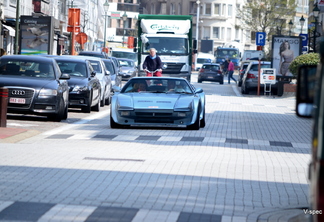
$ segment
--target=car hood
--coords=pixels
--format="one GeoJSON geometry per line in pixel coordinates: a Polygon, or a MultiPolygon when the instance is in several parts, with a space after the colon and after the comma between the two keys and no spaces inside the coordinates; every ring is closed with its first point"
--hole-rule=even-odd
{"type": "Polygon", "coordinates": [[[73,78],[71,77],[68,81],[68,85],[70,86],[74,86],[78,85],[81,86],[85,86],[87,85],[89,81],[88,78],[82,77],[73,77],[73,78]]]}
{"type": "Polygon", "coordinates": [[[129,71],[132,70],[130,71],[136,70],[132,67],[122,67],[121,70],[124,71],[129,71]]]}
{"type": "Polygon", "coordinates": [[[55,88],[54,85],[56,84],[57,87],[57,81],[53,79],[48,79],[50,80],[45,79],[31,78],[26,78],[8,77],[1,77],[0,80],[0,86],[3,87],[16,86],[23,87],[27,87],[36,89],[40,89],[45,87],[50,88],[52,88],[50,85],[53,84],[53,88],[55,88]]]}
{"type": "Polygon", "coordinates": [[[118,98],[117,102],[119,108],[130,109],[183,109],[185,111],[192,108],[193,95],[183,94],[178,94],[156,93],[128,93],[126,94],[118,94],[118,98]]]}

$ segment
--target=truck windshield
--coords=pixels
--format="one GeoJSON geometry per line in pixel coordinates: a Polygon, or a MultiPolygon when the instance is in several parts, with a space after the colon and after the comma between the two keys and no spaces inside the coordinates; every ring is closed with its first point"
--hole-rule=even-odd
{"type": "Polygon", "coordinates": [[[155,48],[156,49],[158,54],[161,55],[167,55],[174,54],[187,55],[189,54],[189,50],[188,39],[184,38],[178,38],[172,37],[174,38],[168,37],[148,37],[148,42],[144,44],[143,45],[142,49],[142,53],[147,53],[148,55],[150,47],[151,48],[155,48]]]}
{"type": "Polygon", "coordinates": [[[238,58],[239,52],[237,49],[217,49],[216,52],[215,56],[218,57],[222,57],[222,58],[226,57],[231,58],[238,58]]]}

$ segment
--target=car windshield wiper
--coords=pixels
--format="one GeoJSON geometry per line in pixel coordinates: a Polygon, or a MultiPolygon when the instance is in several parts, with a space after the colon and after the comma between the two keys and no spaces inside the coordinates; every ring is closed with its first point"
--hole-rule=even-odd
{"type": "Polygon", "coordinates": [[[183,91],[181,92],[176,92],[174,93],[181,94],[192,94],[192,92],[189,92],[183,91]]]}
{"type": "Polygon", "coordinates": [[[165,93],[165,91],[149,91],[152,93],[165,93]]]}

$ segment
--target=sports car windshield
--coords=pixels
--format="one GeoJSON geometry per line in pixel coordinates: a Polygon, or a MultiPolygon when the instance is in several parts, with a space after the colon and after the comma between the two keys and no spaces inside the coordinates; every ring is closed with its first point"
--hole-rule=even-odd
{"type": "Polygon", "coordinates": [[[168,79],[153,77],[149,78],[134,78],[128,81],[121,91],[121,93],[160,93],[181,94],[193,94],[193,90],[186,80],[178,79],[168,79]]]}
{"type": "Polygon", "coordinates": [[[0,64],[0,76],[6,76],[25,77],[44,78],[51,79],[55,79],[55,75],[53,65],[48,63],[37,62],[33,61],[17,60],[13,60],[1,59],[0,64]]]}

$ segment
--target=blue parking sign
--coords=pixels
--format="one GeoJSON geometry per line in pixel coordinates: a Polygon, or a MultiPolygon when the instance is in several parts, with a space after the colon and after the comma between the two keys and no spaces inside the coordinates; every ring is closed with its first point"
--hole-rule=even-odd
{"type": "Polygon", "coordinates": [[[257,32],[256,35],[256,45],[260,46],[264,46],[265,44],[266,37],[266,33],[264,32],[257,32]]]}
{"type": "Polygon", "coordinates": [[[299,34],[300,38],[301,36],[302,41],[302,45],[303,47],[308,45],[308,34],[299,34]]]}

